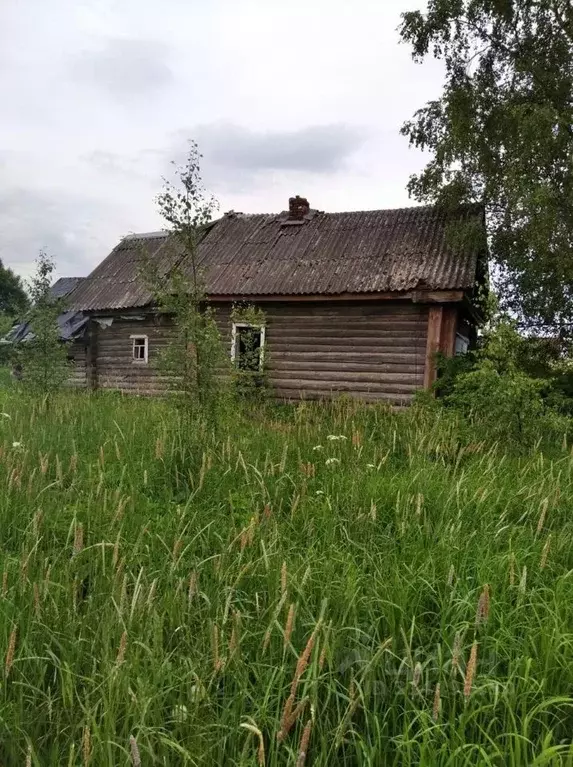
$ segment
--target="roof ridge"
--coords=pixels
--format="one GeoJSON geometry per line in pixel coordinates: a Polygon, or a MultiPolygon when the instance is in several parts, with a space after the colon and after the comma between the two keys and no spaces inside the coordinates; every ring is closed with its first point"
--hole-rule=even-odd
{"type": "Polygon", "coordinates": [[[171,233],[166,230],[155,230],[155,231],[136,233],[131,233],[126,235],[122,238],[123,240],[144,239],[148,239],[164,237],[168,236],[171,233]]]}

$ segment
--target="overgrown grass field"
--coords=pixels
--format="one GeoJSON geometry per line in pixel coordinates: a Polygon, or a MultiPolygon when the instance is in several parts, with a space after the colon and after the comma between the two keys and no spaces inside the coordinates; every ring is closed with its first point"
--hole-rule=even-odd
{"type": "Polygon", "coordinates": [[[416,407],[402,414],[340,402],[329,406],[307,405],[238,417],[219,430],[183,425],[165,403],[134,398],[64,395],[48,403],[6,390],[0,394],[0,654],[0,765],[573,765],[573,456],[566,442],[512,454],[466,433],[445,411],[416,407]]]}

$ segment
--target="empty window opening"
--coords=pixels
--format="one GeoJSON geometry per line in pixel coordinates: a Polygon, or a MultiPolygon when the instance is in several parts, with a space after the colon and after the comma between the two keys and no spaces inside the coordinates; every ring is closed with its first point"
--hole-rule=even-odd
{"type": "Polygon", "coordinates": [[[462,355],[467,353],[469,346],[469,339],[464,335],[457,332],[455,342],[455,355],[462,355]]]}
{"type": "Polygon", "coordinates": [[[132,347],[132,352],[133,362],[142,363],[148,363],[148,340],[147,336],[131,336],[133,346],[132,347]]]}
{"type": "Polygon", "coordinates": [[[256,326],[245,323],[234,323],[232,330],[232,339],[231,358],[238,369],[253,372],[257,372],[261,370],[263,365],[263,360],[265,340],[265,326],[256,326]]]}

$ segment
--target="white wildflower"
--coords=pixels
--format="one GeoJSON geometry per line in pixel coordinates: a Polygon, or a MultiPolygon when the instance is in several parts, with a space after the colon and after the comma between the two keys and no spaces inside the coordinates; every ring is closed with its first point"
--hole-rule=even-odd
{"type": "Polygon", "coordinates": [[[344,435],[332,435],[332,434],[327,436],[328,441],[336,441],[345,440],[348,438],[344,435]]]}
{"type": "Polygon", "coordinates": [[[20,448],[23,446],[22,442],[18,441],[14,441],[12,444],[12,447],[16,449],[20,448]]]}
{"type": "Polygon", "coordinates": [[[340,463],[340,459],[333,457],[329,458],[325,462],[327,466],[340,463]]]}
{"type": "Polygon", "coordinates": [[[173,713],[173,719],[177,722],[181,723],[186,721],[188,717],[188,710],[186,706],[182,704],[174,706],[173,713]]]}
{"type": "Polygon", "coordinates": [[[376,468],[375,465],[376,464],[367,463],[369,464],[366,464],[367,469],[371,470],[376,468]]]}
{"type": "Polygon", "coordinates": [[[313,447],[313,451],[319,451],[324,449],[323,445],[317,445],[313,447]]]}
{"type": "Polygon", "coordinates": [[[317,496],[320,496],[325,494],[324,491],[320,490],[317,490],[316,493],[317,496]]]}

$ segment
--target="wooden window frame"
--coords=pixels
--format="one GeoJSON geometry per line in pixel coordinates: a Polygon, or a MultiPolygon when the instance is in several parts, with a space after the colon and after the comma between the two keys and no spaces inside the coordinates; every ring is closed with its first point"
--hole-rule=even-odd
{"type": "Polygon", "coordinates": [[[266,326],[242,322],[234,323],[233,321],[232,326],[231,349],[231,360],[234,365],[237,359],[237,329],[242,328],[251,328],[260,331],[260,343],[259,366],[259,371],[263,370],[266,340],[266,326]]]}
{"type": "MultiPolygon", "coordinates": [[[[147,335],[141,334],[133,334],[129,336],[132,341],[132,363],[137,365],[148,364],[149,354],[149,340],[147,335]],[[144,340],[144,359],[136,358],[135,355],[136,341],[140,340],[144,340]]],[[[139,343],[138,346],[142,346],[139,343]]]]}

